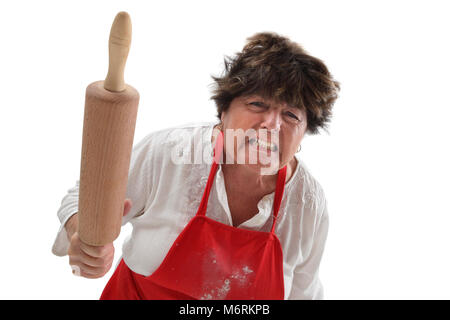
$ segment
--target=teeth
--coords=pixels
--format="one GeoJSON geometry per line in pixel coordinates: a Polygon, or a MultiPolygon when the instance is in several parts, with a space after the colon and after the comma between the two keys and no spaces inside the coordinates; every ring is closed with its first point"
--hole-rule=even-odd
{"type": "Polygon", "coordinates": [[[256,141],[256,144],[261,146],[262,147],[267,149],[271,149],[272,151],[276,151],[277,149],[276,145],[273,144],[266,141],[265,141],[258,139],[250,139],[250,143],[255,143],[256,141]]]}
{"type": "Polygon", "coordinates": [[[272,148],[272,144],[262,140],[259,140],[258,138],[257,143],[260,145],[265,148],[272,148]]]}

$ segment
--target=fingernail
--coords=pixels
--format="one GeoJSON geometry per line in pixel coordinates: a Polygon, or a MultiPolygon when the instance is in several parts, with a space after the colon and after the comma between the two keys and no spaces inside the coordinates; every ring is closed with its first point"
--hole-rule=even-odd
{"type": "Polygon", "coordinates": [[[78,276],[78,277],[81,276],[80,268],[77,266],[71,266],[73,275],[78,276]]]}

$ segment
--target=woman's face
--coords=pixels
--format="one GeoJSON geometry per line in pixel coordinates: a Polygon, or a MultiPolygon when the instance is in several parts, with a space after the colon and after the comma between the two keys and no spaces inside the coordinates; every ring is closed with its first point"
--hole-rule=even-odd
{"type": "Polygon", "coordinates": [[[305,134],[307,127],[307,121],[306,112],[295,107],[265,99],[258,95],[247,95],[233,99],[228,110],[221,115],[225,140],[225,162],[230,164],[229,157],[233,159],[235,163],[239,163],[247,166],[253,170],[264,168],[270,168],[276,171],[292,160],[305,134]]]}

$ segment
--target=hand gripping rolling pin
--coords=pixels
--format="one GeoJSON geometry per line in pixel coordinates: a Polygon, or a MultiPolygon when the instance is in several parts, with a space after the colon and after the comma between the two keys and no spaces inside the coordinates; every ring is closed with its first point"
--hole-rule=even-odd
{"type": "Polygon", "coordinates": [[[91,83],[86,90],[82,144],[78,214],[79,224],[79,237],[85,243],[95,246],[99,246],[111,243],[116,239],[120,232],[130,163],[139,98],[139,94],[136,89],[124,83],[124,70],[131,42],[131,20],[127,12],[119,12],[116,16],[111,28],[109,40],[109,67],[107,76],[105,80],[91,83]]]}

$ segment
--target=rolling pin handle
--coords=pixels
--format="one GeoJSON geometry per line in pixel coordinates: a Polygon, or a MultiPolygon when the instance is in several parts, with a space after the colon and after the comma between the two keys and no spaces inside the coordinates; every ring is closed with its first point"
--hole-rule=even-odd
{"type": "Polygon", "coordinates": [[[122,92],[126,87],[124,80],[124,70],[130,47],[131,41],[132,26],[131,25],[131,18],[127,12],[122,11],[117,14],[111,28],[109,40],[109,64],[108,73],[104,82],[104,88],[109,91],[114,92],[122,92]]]}

